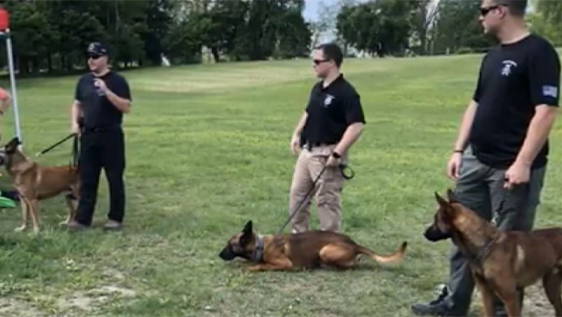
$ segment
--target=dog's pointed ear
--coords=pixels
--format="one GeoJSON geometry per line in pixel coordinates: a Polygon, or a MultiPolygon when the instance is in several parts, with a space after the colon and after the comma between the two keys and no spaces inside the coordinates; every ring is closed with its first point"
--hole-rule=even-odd
{"type": "Polygon", "coordinates": [[[448,205],[448,202],[444,199],[436,192],[435,191],[435,196],[436,200],[440,206],[444,206],[448,205]]]}
{"type": "Polygon", "coordinates": [[[21,144],[19,138],[15,137],[11,139],[5,147],[7,152],[11,152],[15,151],[16,148],[21,144]]]}
{"type": "Polygon", "coordinates": [[[243,230],[243,233],[246,235],[251,235],[253,232],[253,224],[251,220],[247,222],[243,230]]]}
{"type": "Polygon", "coordinates": [[[244,246],[248,245],[251,241],[253,236],[253,225],[251,219],[245,226],[243,230],[243,234],[241,236],[239,240],[240,245],[244,247],[244,246]]]}
{"type": "Polygon", "coordinates": [[[437,193],[435,193],[435,196],[440,208],[439,210],[449,214],[455,212],[455,210],[451,204],[443,198],[437,193]]]}
{"type": "Polygon", "coordinates": [[[450,189],[448,189],[447,194],[449,202],[450,203],[458,203],[459,201],[455,193],[450,189]]]}

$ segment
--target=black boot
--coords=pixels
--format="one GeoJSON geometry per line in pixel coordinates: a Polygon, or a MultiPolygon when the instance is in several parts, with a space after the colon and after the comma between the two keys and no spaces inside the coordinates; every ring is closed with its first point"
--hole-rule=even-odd
{"type": "Polygon", "coordinates": [[[466,312],[461,312],[454,308],[448,303],[447,298],[449,292],[447,287],[443,287],[441,292],[437,299],[432,301],[428,303],[419,303],[412,305],[411,310],[415,315],[424,316],[466,316],[466,312]]]}

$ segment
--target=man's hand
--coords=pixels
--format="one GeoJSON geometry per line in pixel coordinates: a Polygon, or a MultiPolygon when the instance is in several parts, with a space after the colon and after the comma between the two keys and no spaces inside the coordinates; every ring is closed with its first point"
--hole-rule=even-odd
{"type": "Polygon", "coordinates": [[[99,88],[102,92],[106,93],[108,89],[104,81],[98,78],[97,78],[95,79],[94,80],[94,85],[99,88]]]}
{"type": "Polygon", "coordinates": [[[79,124],[77,123],[73,123],[71,126],[71,133],[78,135],[82,134],[81,133],[81,130],[79,124]]]}
{"type": "Polygon", "coordinates": [[[453,153],[449,161],[447,168],[447,176],[453,180],[458,180],[460,176],[460,168],[461,164],[462,154],[458,152],[454,152],[456,153],[453,153]]]}
{"type": "Polygon", "coordinates": [[[341,161],[341,159],[339,158],[337,158],[332,155],[330,155],[327,161],[326,166],[331,167],[336,167],[340,165],[341,161]]]}
{"type": "Polygon", "coordinates": [[[530,179],[530,165],[522,163],[516,162],[511,165],[505,174],[505,179],[504,188],[511,189],[515,186],[523,184],[528,183],[530,179]]]}
{"type": "Polygon", "coordinates": [[[298,155],[300,151],[300,138],[297,136],[293,136],[291,142],[291,150],[294,155],[298,155]]]}

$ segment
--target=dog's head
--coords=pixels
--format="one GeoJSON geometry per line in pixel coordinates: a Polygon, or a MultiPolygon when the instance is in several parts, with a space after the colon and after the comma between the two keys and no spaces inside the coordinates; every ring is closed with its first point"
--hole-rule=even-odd
{"type": "Polygon", "coordinates": [[[8,160],[8,156],[12,155],[13,154],[17,151],[18,147],[21,143],[19,139],[20,138],[14,137],[10,142],[0,149],[0,166],[2,166],[6,164],[8,160]]]}
{"type": "Polygon", "coordinates": [[[219,257],[226,261],[232,260],[236,257],[240,257],[250,259],[254,251],[255,247],[255,243],[251,243],[255,240],[255,234],[254,236],[252,221],[248,221],[243,230],[239,233],[235,235],[230,238],[227,244],[219,254],[219,257]]]}
{"type": "Polygon", "coordinates": [[[433,242],[450,238],[454,229],[454,219],[458,216],[459,210],[451,204],[458,202],[454,194],[451,190],[448,190],[448,197],[449,201],[447,201],[441,197],[438,193],[435,193],[435,197],[438,204],[438,209],[434,217],[434,222],[426,230],[424,234],[426,239],[433,242]]]}

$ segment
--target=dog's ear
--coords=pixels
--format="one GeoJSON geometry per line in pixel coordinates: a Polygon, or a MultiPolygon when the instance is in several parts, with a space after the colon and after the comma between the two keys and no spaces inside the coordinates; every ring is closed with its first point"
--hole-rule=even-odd
{"type": "Polygon", "coordinates": [[[449,202],[450,203],[458,203],[459,201],[455,193],[450,189],[448,189],[447,194],[449,202]]]}
{"type": "Polygon", "coordinates": [[[5,145],[6,152],[10,153],[14,152],[21,143],[20,144],[19,138],[15,137],[9,142],[5,145]]]}
{"type": "Polygon", "coordinates": [[[244,246],[248,245],[251,241],[253,236],[253,225],[251,219],[245,226],[243,230],[243,234],[241,236],[239,240],[240,245],[244,247],[244,246]]]}
{"type": "Polygon", "coordinates": [[[247,222],[243,230],[244,235],[245,234],[250,234],[250,236],[253,232],[253,224],[251,220],[247,222]]]}
{"type": "Polygon", "coordinates": [[[438,203],[440,207],[439,211],[443,211],[449,214],[449,213],[453,213],[455,211],[454,209],[449,202],[448,202],[443,198],[436,192],[435,191],[435,196],[438,203]]]}
{"type": "Polygon", "coordinates": [[[436,192],[435,191],[435,196],[436,200],[441,207],[448,205],[448,202],[444,199],[436,192]]]}

